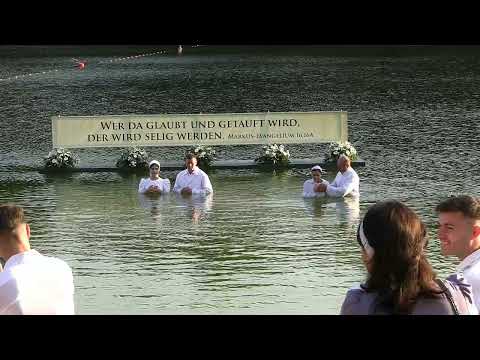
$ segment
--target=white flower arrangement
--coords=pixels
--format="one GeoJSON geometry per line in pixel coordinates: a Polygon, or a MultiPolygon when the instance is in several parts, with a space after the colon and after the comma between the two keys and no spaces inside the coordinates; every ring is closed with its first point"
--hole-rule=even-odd
{"type": "Polygon", "coordinates": [[[146,169],[148,166],[148,153],[143,149],[135,147],[129,148],[124,150],[121,155],[116,164],[117,167],[123,169],[146,169]]]}
{"type": "Polygon", "coordinates": [[[330,143],[325,156],[325,161],[330,162],[336,162],[341,154],[343,154],[350,158],[350,160],[355,161],[358,157],[357,151],[354,147],[350,142],[346,141],[347,142],[334,142],[330,143]]]}
{"type": "Polygon", "coordinates": [[[189,154],[193,154],[197,156],[198,164],[199,167],[206,167],[210,166],[215,159],[216,155],[216,153],[214,149],[213,148],[201,145],[197,145],[188,149],[185,154],[185,155],[189,154]]]}
{"type": "Polygon", "coordinates": [[[65,169],[74,168],[78,164],[79,160],[78,156],[74,154],[70,151],[66,149],[62,148],[57,148],[59,149],[54,149],[44,158],[44,162],[45,168],[50,169],[65,169]]]}
{"type": "Polygon", "coordinates": [[[263,153],[261,156],[255,159],[255,162],[262,164],[281,165],[285,165],[289,163],[290,154],[289,150],[285,149],[284,145],[272,144],[274,145],[266,145],[262,147],[263,153]]]}

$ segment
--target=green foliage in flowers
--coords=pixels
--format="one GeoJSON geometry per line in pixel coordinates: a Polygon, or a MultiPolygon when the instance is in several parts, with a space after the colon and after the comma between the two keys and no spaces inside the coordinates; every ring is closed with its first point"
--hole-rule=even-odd
{"type": "Polygon", "coordinates": [[[284,145],[272,144],[274,145],[266,145],[262,147],[262,155],[254,160],[260,164],[277,166],[275,165],[287,165],[289,162],[290,155],[289,151],[285,149],[284,145]]]}
{"type": "Polygon", "coordinates": [[[148,153],[143,149],[135,147],[131,147],[133,148],[128,148],[123,151],[120,157],[116,163],[116,166],[121,169],[146,169],[148,166],[148,153]]]}
{"type": "Polygon", "coordinates": [[[44,159],[44,164],[45,168],[50,169],[69,169],[73,168],[78,164],[79,160],[78,156],[74,154],[70,151],[66,149],[61,148],[57,149],[53,149],[44,159]]]}
{"type": "Polygon", "coordinates": [[[348,157],[353,161],[357,159],[358,157],[357,151],[350,142],[334,142],[330,143],[325,156],[325,161],[330,162],[336,162],[341,154],[345,154],[348,157]]]}

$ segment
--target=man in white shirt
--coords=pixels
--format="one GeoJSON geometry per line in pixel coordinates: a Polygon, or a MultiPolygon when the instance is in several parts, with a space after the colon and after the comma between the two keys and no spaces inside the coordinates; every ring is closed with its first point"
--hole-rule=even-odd
{"type": "Polygon", "coordinates": [[[185,196],[192,195],[192,194],[207,195],[214,192],[211,183],[207,174],[197,167],[197,157],[193,154],[188,154],[185,159],[186,169],[182,171],[177,175],[173,191],[181,194],[185,196]]]}
{"type": "Polygon", "coordinates": [[[359,176],[351,166],[351,161],[346,155],[342,154],[337,161],[337,167],[339,171],[336,176],[333,182],[329,184],[320,184],[318,187],[319,191],[324,192],[329,196],[334,197],[341,197],[350,196],[359,197],[359,176]]]}
{"type": "Polygon", "coordinates": [[[328,185],[328,181],[321,178],[323,170],[319,165],[316,165],[311,168],[311,172],[312,178],[305,181],[303,187],[303,197],[307,198],[320,197],[324,197],[326,193],[318,190],[318,185],[322,183],[328,185]]]}
{"type": "Polygon", "coordinates": [[[457,273],[462,274],[467,282],[472,285],[474,302],[479,310],[480,308],[480,199],[470,196],[464,196],[451,197],[438,204],[436,208],[439,217],[438,230],[438,237],[440,241],[442,254],[446,256],[453,255],[462,261],[457,267],[457,273]]]}
{"type": "Polygon", "coordinates": [[[0,205],[0,257],[6,261],[3,270],[0,274],[0,315],[19,315],[28,314],[32,315],[61,314],[74,314],[74,290],[72,270],[64,261],[56,258],[44,256],[29,247],[30,227],[25,221],[24,213],[22,208],[14,205],[0,205]]]}

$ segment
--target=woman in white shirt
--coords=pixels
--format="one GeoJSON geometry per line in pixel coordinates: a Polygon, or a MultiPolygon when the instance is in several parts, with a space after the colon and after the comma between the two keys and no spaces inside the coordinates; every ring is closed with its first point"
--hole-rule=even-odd
{"type": "Polygon", "coordinates": [[[142,178],[140,182],[138,191],[139,193],[156,194],[169,193],[171,185],[169,179],[163,179],[159,177],[160,169],[160,164],[157,160],[153,160],[149,163],[150,177],[148,178],[142,178]]]}
{"type": "Polygon", "coordinates": [[[303,186],[303,197],[309,198],[316,197],[325,197],[325,192],[320,192],[318,188],[318,184],[322,184],[329,185],[328,181],[322,179],[321,176],[324,170],[318,165],[316,165],[311,168],[312,179],[306,180],[303,186]]]}

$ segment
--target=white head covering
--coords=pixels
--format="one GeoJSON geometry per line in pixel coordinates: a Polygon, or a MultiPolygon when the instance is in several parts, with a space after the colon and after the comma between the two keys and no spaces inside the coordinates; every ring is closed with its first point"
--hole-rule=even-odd
{"type": "Polygon", "coordinates": [[[149,169],[152,165],[156,164],[160,169],[160,165],[159,161],[155,160],[151,160],[153,161],[150,161],[149,165],[149,169]]]}
{"type": "Polygon", "coordinates": [[[311,170],[312,171],[320,171],[320,173],[323,173],[324,172],[322,168],[318,165],[316,165],[312,167],[311,170]]]}
{"type": "Polygon", "coordinates": [[[368,257],[368,258],[372,258],[374,254],[374,250],[370,245],[367,238],[364,233],[363,228],[363,219],[359,227],[359,237],[362,245],[368,257]]]}

